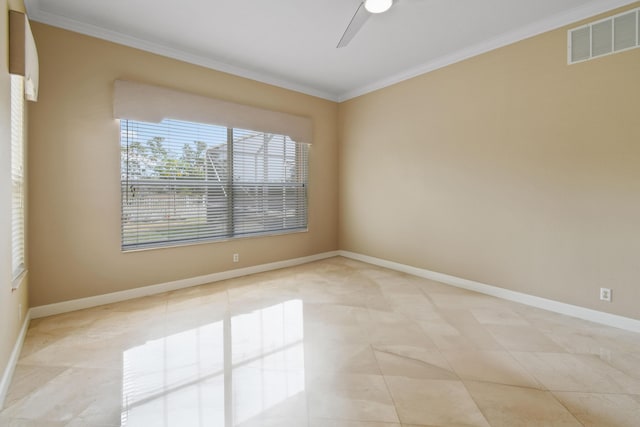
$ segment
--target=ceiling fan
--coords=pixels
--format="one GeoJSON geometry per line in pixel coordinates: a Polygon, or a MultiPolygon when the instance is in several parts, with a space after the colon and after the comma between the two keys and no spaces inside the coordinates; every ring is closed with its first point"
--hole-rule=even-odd
{"type": "Polygon", "coordinates": [[[371,15],[386,12],[393,4],[395,0],[363,0],[360,4],[336,47],[341,48],[347,46],[349,43],[363,26],[371,15]]]}

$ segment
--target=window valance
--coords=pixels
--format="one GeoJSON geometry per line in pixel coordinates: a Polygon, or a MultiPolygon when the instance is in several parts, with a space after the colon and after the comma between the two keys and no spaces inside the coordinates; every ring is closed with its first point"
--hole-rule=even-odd
{"type": "Polygon", "coordinates": [[[312,122],[310,118],[248,106],[161,87],[123,80],[116,80],[114,86],[114,117],[125,119],[157,123],[165,119],[171,119],[218,125],[233,128],[248,129],[256,131],[286,135],[295,141],[305,143],[312,143],[312,122]]]}
{"type": "Polygon", "coordinates": [[[36,47],[27,16],[23,13],[15,10],[9,10],[9,73],[24,76],[24,85],[25,99],[32,101],[37,101],[39,80],[39,69],[38,56],[36,47]]]}

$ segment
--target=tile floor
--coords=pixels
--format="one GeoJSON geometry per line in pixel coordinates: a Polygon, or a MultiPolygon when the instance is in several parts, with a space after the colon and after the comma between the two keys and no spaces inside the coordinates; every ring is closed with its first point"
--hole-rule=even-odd
{"type": "Polygon", "coordinates": [[[0,421],[1,426],[139,426],[170,427],[210,426],[381,427],[448,426],[640,426],[640,335],[524,306],[343,258],[333,259],[32,321],[0,421]]]}

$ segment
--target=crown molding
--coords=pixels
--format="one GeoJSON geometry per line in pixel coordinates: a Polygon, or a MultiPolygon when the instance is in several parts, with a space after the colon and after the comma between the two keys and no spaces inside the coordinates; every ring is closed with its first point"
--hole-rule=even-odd
{"type": "Polygon", "coordinates": [[[344,93],[338,97],[338,102],[343,102],[427,73],[517,42],[546,32],[551,31],[611,10],[638,2],[635,0],[597,0],[585,5],[534,23],[460,50],[404,71],[344,93]]]}
{"type": "Polygon", "coordinates": [[[257,81],[336,102],[342,102],[395,84],[473,57],[570,24],[621,7],[637,2],[637,0],[594,0],[584,5],[479,43],[376,81],[339,94],[294,82],[270,74],[232,65],[207,57],[160,44],[93,25],[87,24],[42,10],[39,0],[24,0],[30,19],[39,22],[167,57],[257,81]]]}
{"type": "Polygon", "coordinates": [[[42,10],[39,0],[25,0],[28,15],[30,20],[108,41],[196,65],[271,85],[335,102],[339,99],[337,94],[318,89],[274,76],[270,74],[236,66],[207,57],[146,40],[68,18],[42,10]]]}

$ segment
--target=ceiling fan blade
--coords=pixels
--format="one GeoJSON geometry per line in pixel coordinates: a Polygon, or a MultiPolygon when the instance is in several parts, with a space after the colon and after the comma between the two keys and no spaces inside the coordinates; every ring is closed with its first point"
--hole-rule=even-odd
{"type": "Polygon", "coordinates": [[[371,14],[372,13],[368,12],[364,6],[364,0],[359,6],[355,13],[336,47],[341,48],[347,46],[349,43],[367,21],[371,14]]]}

